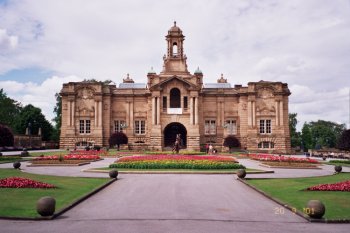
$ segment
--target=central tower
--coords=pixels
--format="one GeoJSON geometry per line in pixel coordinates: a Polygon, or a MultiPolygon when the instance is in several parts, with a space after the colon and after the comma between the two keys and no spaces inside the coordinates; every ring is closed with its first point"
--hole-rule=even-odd
{"type": "Polygon", "coordinates": [[[187,64],[186,62],[187,58],[185,54],[184,55],[183,43],[186,37],[182,34],[182,30],[178,27],[176,26],[176,22],[175,20],[174,25],[174,26],[169,29],[168,34],[167,36],[166,34],[167,46],[167,55],[164,55],[163,60],[164,60],[163,69],[161,73],[165,75],[170,74],[174,75],[175,74],[184,74],[188,75],[189,73],[187,69],[187,64]]]}

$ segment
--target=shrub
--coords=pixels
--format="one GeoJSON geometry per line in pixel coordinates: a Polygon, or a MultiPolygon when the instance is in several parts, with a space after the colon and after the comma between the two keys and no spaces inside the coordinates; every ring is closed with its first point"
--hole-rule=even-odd
{"type": "Polygon", "coordinates": [[[229,148],[231,152],[232,147],[233,148],[239,148],[241,146],[240,142],[236,137],[231,135],[232,136],[227,136],[224,141],[224,145],[223,143],[224,146],[229,148]]]}
{"type": "Polygon", "coordinates": [[[14,139],[13,135],[11,131],[8,127],[4,125],[0,125],[0,147],[7,147],[5,146],[12,147],[14,144],[14,139]]]}
{"type": "Polygon", "coordinates": [[[341,135],[338,141],[337,146],[339,149],[346,150],[350,150],[350,129],[346,130],[344,130],[341,135]]]}
{"type": "Polygon", "coordinates": [[[110,146],[114,146],[117,145],[117,149],[119,150],[120,149],[120,145],[125,144],[129,143],[128,142],[128,137],[122,132],[116,132],[112,134],[109,140],[109,142],[110,146]]]}

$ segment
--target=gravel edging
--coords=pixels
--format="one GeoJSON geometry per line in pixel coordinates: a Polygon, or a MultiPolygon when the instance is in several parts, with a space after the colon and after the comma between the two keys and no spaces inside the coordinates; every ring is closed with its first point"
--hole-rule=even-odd
{"type": "MultiPolygon", "coordinates": [[[[250,178],[245,179],[237,178],[237,180],[246,185],[257,192],[261,194],[267,198],[273,201],[301,217],[308,221],[308,222],[319,223],[350,223],[350,219],[338,219],[330,220],[322,218],[323,219],[315,219],[308,216],[304,215],[304,213],[298,210],[295,210],[294,207],[289,206],[285,203],[269,195],[263,191],[251,185],[244,180],[249,180],[250,178]]],[[[250,179],[255,179],[253,178],[252,178],[250,179]]]]}
{"type": "Polygon", "coordinates": [[[0,216],[0,219],[11,220],[33,220],[37,221],[46,220],[53,220],[61,215],[74,207],[87,199],[105,188],[116,181],[117,181],[117,178],[114,178],[105,184],[97,188],[83,196],[66,207],[57,212],[55,212],[52,216],[44,217],[12,217],[0,216]]]}

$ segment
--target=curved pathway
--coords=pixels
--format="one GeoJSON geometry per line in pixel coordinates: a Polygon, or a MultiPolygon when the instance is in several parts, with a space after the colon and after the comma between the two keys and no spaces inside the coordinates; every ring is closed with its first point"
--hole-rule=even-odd
{"type": "MultiPolygon", "coordinates": [[[[89,233],[96,232],[113,232],[138,233],[142,232],[161,233],[188,233],[237,232],[244,233],[283,232],[287,233],[304,232],[317,232],[321,233],[336,232],[348,232],[349,224],[329,224],[311,223],[254,191],[242,183],[237,181],[233,175],[169,174],[120,174],[120,179],[53,221],[22,221],[0,220],[0,226],[1,232],[31,232],[44,233],[79,232],[89,233]]],[[[22,163],[23,171],[40,174],[76,176],[106,177],[106,174],[81,172],[82,169],[106,166],[113,162],[116,158],[109,158],[91,164],[77,167],[26,167],[26,162],[22,163]]],[[[333,173],[333,166],[325,166],[320,170],[274,169],[277,173],[269,174],[252,174],[248,176],[267,177],[287,177],[325,175],[333,173]]],[[[257,161],[243,159],[239,161],[248,167],[262,169],[257,161]]],[[[12,167],[12,164],[1,164],[0,167],[12,167]]]]}

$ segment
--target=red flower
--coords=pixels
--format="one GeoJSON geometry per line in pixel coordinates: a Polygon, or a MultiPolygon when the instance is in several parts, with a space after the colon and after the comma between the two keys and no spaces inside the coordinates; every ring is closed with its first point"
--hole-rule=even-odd
{"type": "Polygon", "coordinates": [[[350,180],[345,181],[331,184],[322,184],[314,186],[307,188],[307,190],[314,191],[345,191],[350,192],[350,180]]]}
{"type": "Polygon", "coordinates": [[[27,178],[15,177],[10,177],[8,178],[0,179],[0,188],[55,188],[55,186],[53,185],[37,181],[32,180],[27,178]]]}

